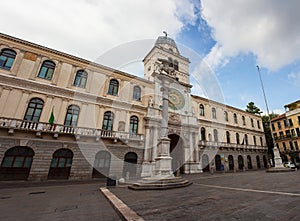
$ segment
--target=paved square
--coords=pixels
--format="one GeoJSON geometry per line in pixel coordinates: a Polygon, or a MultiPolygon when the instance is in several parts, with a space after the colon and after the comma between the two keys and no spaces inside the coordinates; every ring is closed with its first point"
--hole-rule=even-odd
{"type": "MultiPolygon", "coordinates": [[[[130,190],[126,187],[109,188],[109,190],[117,196],[139,215],[147,221],[154,220],[223,220],[271,220],[281,221],[288,220],[296,221],[300,220],[300,172],[278,173],[267,173],[263,171],[241,173],[221,174],[205,174],[183,175],[187,179],[193,181],[192,185],[185,188],[157,191],[136,191],[130,190]]],[[[112,207],[98,189],[106,184],[93,181],[85,183],[67,182],[42,184],[26,182],[10,185],[0,182],[0,220],[89,220],[112,221],[120,219],[112,207]]]]}
{"type": "Polygon", "coordinates": [[[117,188],[110,190],[116,195],[138,214],[148,221],[153,220],[247,220],[251,221],[256,220],[300,220],[300,172],[276,173],[266,173],[263,171],[256,172],[251,172],[231,174],[217,174],[211,175],[205,174],[199,175],[186,175],[184,177],[193,181],[193,185],[186,188],[160,191],[134,191],[117,188]]]}

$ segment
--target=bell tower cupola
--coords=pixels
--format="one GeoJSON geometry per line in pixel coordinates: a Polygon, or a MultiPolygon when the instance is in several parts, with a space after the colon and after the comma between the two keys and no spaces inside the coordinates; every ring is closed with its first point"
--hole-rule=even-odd
{"type": "Polygon", "coordinates": [[[181,55],[175,42],[172,38],[168,37],[168,33],[164,32],[164,36],[159,36],[155,42],[154,46],[146,56],[143,61],[144,63],[144,76],[147,80],[154,81],[154,77],[153,74],[155,70],[155,66],[159,60],[168,61],[169,66],[174,69],[174,74],[178,82],[189,85],[190,84],[189,77],[189,63],[190,63],[189,59],[181,55]]]}

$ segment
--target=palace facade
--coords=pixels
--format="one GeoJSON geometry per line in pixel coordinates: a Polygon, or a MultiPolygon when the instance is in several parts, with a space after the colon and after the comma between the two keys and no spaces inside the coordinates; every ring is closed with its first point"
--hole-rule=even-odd
{"type": "Polygon", "coordinates": [[[165,61],[173,68],[174,82],[170,84],[169,99],[169,116],[168,125],[173,171],[183,173],[199,173],[209,171],[235,172],[267,168],[267,151],[261,117],[256,115],[192,94],[189,76],[189,59],[181,55],[174,40],[166,36],[160,36],[144,60],[144,79],[130,74],[61,52],[0,33],[0,180],[26,179],[31,180],[64,179],[86,179],[113,176],[118,178],[133,179],[150,176],[154,174],[158,151],[157,147],[160,141],[162,114],[161,82],[156,72],[158,65],[165,61]]]}

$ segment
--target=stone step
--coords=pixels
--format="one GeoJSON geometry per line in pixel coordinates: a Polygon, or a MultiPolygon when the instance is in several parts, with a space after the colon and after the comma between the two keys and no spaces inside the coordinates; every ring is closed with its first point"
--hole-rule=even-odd
{"type": "Polygon", "coordinates": [[[193,183],[185,179],[179,177],[177,178],[156,179],[156,181],[154,178],[144,179],[139,182],[133,184],[128,186],[129,189],[136,190],[160,190],[177,188],[186,187],[192,184],[193,183]]]}

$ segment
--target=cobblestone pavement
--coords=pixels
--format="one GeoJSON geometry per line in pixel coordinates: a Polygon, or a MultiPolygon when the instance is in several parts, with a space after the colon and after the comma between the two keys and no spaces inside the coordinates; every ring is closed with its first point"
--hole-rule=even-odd
{"type": "MultiPolygon", "coordinates": [[[[109,188],[109,190],[122,200],[139,215],[147,221],[154,220],[171,221],[182,220],[186,221],[197,220],[250,220],[275,220],[282,221],[289,220],[296,221],[300,220],[300,171],[287,173],[266,173],[262,171],[228,174],[205,174],[183,175],[187,179],[193,181],[192,185],[185,188],[157,191],[134,191],[123,187],[109,188]]],[[[91,182],[27,183],[10,183],[0,182],[0,220],[84,220],[116,221],[120,219],[112,207],[100,192],[98,188],[106,183],[91,182]]]]}
{"type": "Polygon", "coordinates": [[[194,182],[191,186],[184,188],[159,191],[135,191],[122,188],[111,188],[110,190],[130,207],[147,221],[154,220],[182,220],[186,221],[197,220],[247,220],[251,221],[258,220],[276,220],[280,221],[289,220],[300,220],[300,172],[276,173],[267,173],[263,171],[229,174],[216,174],[212,175],[208,174],[186,175],[184,177],[194,182]]]}
{"type": "Polygon", "coordinates": [[[89,183],[79,182],[61,182],[57,183],[53,182],[45,183],[35,183],[25,182],[24,185],[20,182],[12,183],[12,187],[6,182],[2,182],[0,185],[0,220],[5,221],[31,221],[48,220],[55,221],[59,220],[63,221],[72,220],[85,220],[116,221],[120,219],[109,203],[99,191],[99,186],[104,186],[104,183],[100,184],[94,181],[89,183]],[[20,186],[25,186],[24,189],[20,186]]]}

